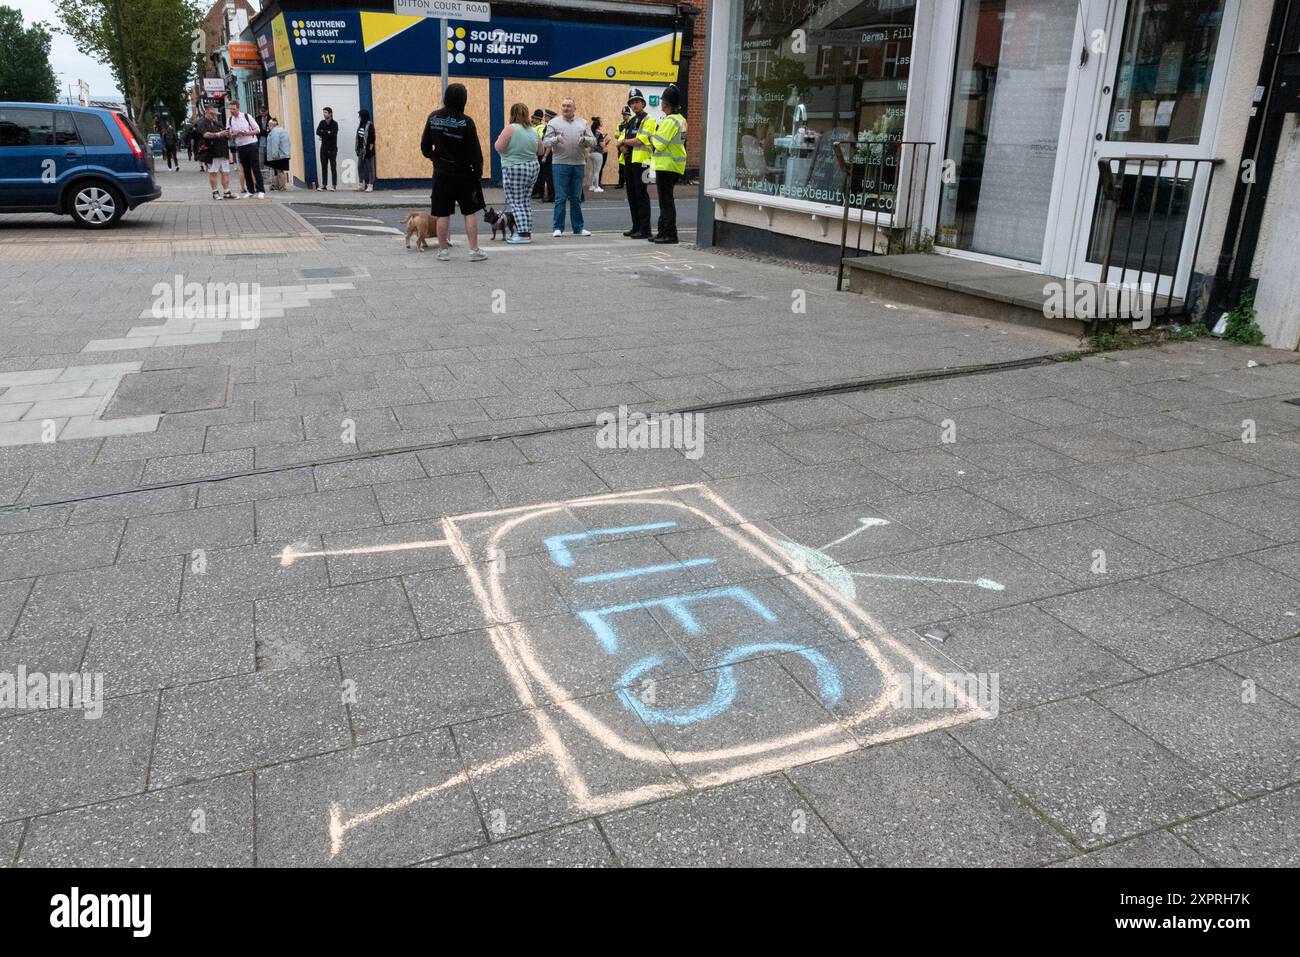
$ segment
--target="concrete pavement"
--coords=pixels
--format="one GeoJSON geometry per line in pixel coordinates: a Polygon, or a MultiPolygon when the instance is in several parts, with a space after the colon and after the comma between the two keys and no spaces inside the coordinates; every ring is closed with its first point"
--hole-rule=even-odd
{"type": "Polygon", "coordinates": [[[291,217],[300,247],[238,253],[134,247],[111,262],[4,257],[13,244],[0,228],[0,446],[0,674],[103,676],[102,714],[27,700],[0,708],[0,862],[21,864],[536,865],[1295,865],[1300,808],[1300,405],[1300,368],[1293,355],[1200,342],[1078,359],[1067,337],[834,293],[831,278],[681,247],[655,250],[610,233],[492,249],[485,264],[409,252],[390,236],[323,236],[291,217]],[[630,422],[593,428],[595,415],[619,408],[684,413],[668,449],[630,422]],[[216,302],[209,293],[230,282],[251,284],[216,302]]]}

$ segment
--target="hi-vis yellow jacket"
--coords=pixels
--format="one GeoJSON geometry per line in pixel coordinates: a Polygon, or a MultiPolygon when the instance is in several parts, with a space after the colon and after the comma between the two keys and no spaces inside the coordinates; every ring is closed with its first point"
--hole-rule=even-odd
{"type": "Polygon", "coordinates": [[[657,118],[648,140],[652,145],[652,167],[658,171],[670,171],[684,175],[686,163],[685,137],[687,126],[685,118],[678,113],[657,118]]]}
{"type": "MultiPolygon", "coordinates": [[[[647,113],[643,118],[639,126],[634,132],[634,136],[646,144],[650,143],[655,127],[655,118],[647,113]]],[[[651,166],[651,149],[647,146],[633,146],[631,163],[651,166]]]]}

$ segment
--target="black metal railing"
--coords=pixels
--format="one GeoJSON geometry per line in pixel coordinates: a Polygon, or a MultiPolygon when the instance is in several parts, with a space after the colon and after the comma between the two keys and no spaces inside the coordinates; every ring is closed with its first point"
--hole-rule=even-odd
{"type": "MultiPolygon", "coordinates": [[[[1088,249],[1088,261],[1100,262],[1102,286],[1114,285],[1110,280],[1112,269],[1120,268],[1119,287],[1126,288],[1130,270],[1137,274],[1136,288],[1146,295],[1143,283],[1148,274],[1153,278],[1150,296],[1151,315],[1157,314],[1162,276],[1168,278],[1163,315],[1169,317],[1185,309],[1184,299],[1175,306],[1177,280],[1185,263],[1195,265],[1204,226],[1204,215],[1216,168],[1225,161],[1218,159],[1172,159],[1164,157],[1120,156],[1099,159],[1099,188],[1088,249]],[[1197,224],[1189,258],[1187,236],[1189,219],[1197,224]],[[1193,208],[1197,190],[1203,179],[1204,185],[1198,208],[1193,208]]],[[[1097,332],[1103,317],[1099,314],[1092,327],[1097,332]]]]}
{"type": "Polygon", "coordinates": [[[842,224],[837,290],[843,287],[845,258],[915,251],[925,247],[926,243],[921,227],[934,142],[900,140],[883,142],[843,140],[834,145],[844,173],[842,224]],[[862,245],[864,228],[871,213],[874,217],[869,248],[864,252],[862,245]],[[855,211],[857,215],[856,236],[850,253],[850,222],[855,211]]]}

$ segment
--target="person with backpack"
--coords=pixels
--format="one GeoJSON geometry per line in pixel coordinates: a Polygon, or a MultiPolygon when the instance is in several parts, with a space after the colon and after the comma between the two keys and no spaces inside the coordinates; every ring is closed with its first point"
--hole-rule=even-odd
{"type": "Polygon", "coordinates": [[[362,109],[358,113],[358,128],[355,144],[359,178],[358,191],[372,192],[376,175],[376,150],[375,146],[376,134],[369,111],[362,109]]]}
{"type": "Polygon", "coordinates": [[[469,247],[469,261],[483,261],[489,257],[479,248],[477,214],[486,207],[481,186],[483,157],[474,120],[466,114],[467,90],[463,83],[451,83],[443,94],[443,106],[429,115],[424,126],[420,146],[422,154],[433,163],[431,214],[435,219],[439,252],[435,256],[441,262],[450,258],[448,237],[451,217],[458,206],[463,215],[469,247]]]}
{"type": "Polygon", "coordinates": [[[258,149],[258,139],[261,129],[251,114],[241,112],[239,101],[231,100],[229,104],[230,118],[227,127],[228,134],[233,138],[234,146],[242,172],[242,180],[243,186],[240,198],[265,198],[265,192],[258,149]]]}

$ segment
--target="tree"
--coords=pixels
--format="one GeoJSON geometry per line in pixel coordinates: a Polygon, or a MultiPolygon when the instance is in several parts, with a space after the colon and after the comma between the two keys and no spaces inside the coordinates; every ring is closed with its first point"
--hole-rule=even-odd
{"type": "Polygon", "coordinates": [[[53,102],[58,97],[58,81],[50,64],[51,34],[44,24],[36,23],[24,29],[21,11],[7,6],[0,6],[0,62],[0,101],[53,102]]]}
{"type": "Polygon", "coordinates": [[[176,101],[189,75],[193,61],[195,37],[199,35],[200,12],[187,0],[56,0],[65,32],[72,37],[80,51],[110,66],[127,101],[129,116],[140,126],[156,100],[176,101]]]}

